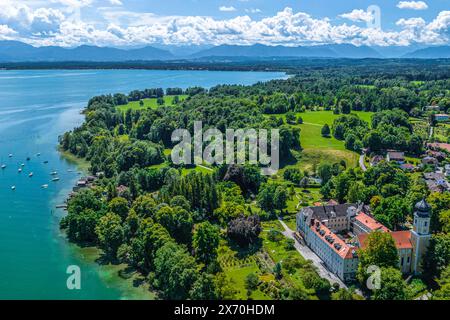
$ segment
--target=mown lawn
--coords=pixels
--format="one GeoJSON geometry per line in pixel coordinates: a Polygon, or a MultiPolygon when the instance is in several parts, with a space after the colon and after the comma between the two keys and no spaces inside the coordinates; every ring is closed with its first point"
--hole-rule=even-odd
{"type": "MultiPolygon", "coordinates": [[[[243,300],[247,300],[247,291],[245,287],[245,279],[249,274],[253,273],[261,277],[265,276],[262,273],[257,264],[257,260],[256,253],[251,254],[247,254],[243,251],[239,251],[235,248],[230,248],[226,240],[222,240],[218,252],[218,260],[225,274],[230,281],[232,281],[233,287],[236,291],[236,299],[243,300]]],[[[267,300],[271,298],[259,289],[252,292],[251,298],[257,300],[267,300]]]]}
{"type": "MultiPolygon", "coordinates": [[[[154,109],[158,108],[159,106],[157,102],[157,98],[150,98],[146,99],[143,99],[144,105],[142,106],[140,105],[140,101],[132,101],[127,104],[128,105],[123,105],[117,106],[118,110],[122,111],[123,112],[127,110],[127,109],[131,109],[135,110],[151,108],[154,109]]],[[[165,103],[163,104],[166,106],[172,106],[173,104],[173,100],[175,96],[164,96],[163,98],[165,103]]],[[[181,101],[187,98],[187,95],[180,95],[178,96],[180,100],[181,101]]]]}
{"type": "MultiPolygon", "coordinates": [[[[331,127],[335,119],[339,118],[343,114],[335,114],[331,111],[308,111],[303,113],[297,113],[296,115],[302,117],[304,123],[309,123],[318,125],[322,125],[327,124],[331,127]]],[[[363,120],[369,123],[370,125],[373,112],[354,111],[351,113],[356,115],[363,120]]]]}
{"type": "MultiPolygon", "coordinates": [[[[308,111],[303,113],[297,113],[296,116],[303,118],[303,124],[294,126],[301,128],[300,139],[303,150],[295,155],[299,162],[295,165],[302,170],[311,171],[322,162],[335,163],[344,160],[349,168],[357,165],[359,154],[345,149],[344,142],[336,139],[332,136],[328,137],[322,137],[321,132],[323,125],[327,124],[331,127],[335,119],[341,116],[335,114],[331,111],[308,111]]],[[[373,112],[351,112],[370,124],[373,112]]],[[[283,114],[279,117],[285,117],[283,114]]]]}

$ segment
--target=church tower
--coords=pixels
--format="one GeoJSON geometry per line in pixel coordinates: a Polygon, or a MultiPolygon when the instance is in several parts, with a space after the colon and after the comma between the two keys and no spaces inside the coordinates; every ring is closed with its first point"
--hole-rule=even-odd
{"type": "Polygon", "coordinates": [[[431,236],[430,232],[429,232],[431,216],[431,206],[427,203],[425,199],[423,199],[415,205],[414,218],[413,230],[411,232],[411,242],[413,247],[412,260],[412,269],[411,271],[415,274],[421,273],[421,263],[424,255],[425,255],[431,236]]]}

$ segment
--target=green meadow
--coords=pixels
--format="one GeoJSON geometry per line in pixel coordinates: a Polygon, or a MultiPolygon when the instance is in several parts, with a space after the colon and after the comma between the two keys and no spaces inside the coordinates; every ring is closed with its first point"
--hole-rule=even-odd
{"type": "MultiPolygon", "coordinates": [[[[125,105],[123,105],[117,106],[118,110],[123,111],[123,112],[129,109],[135,110],[151,108],[156,110],[159,106],[157,100],[159,99],[155,98],[149,98],[145,99],[142,99],[143,103],[142,107],[140,101],[132,101],[125,105]]],[[[172,95],[168,96],[167,95],[163,97],[164,102],[164,106],[172,106],[174,105],[173,101],[175,96],[172,95]]],[[[181,101],[182,101],[187,98],[187,95],[180,95],[178,96],[180,100],[181,101]]]]}
{"type": "MultiPolygon", "coordinates": [[[[316,166],[322,162],[328,162],[332,163],[344,160],[348,166],[356,166],[359,155],[356,153],[345,149],[344,142],[335,139],[332,135],[329,137],[322,137],[321,132],[323,125],[327,124],[331,127],[335,119],[343,115],[341,114],[335,114],[331,111],[309,111],[302,113],[297,113],[296,116],[303,118],[303,124],[292,125],[301,129],[300,137],[301,145],[303,150],[295,154],[299,162],[293,166],[296,167],[298,166],[303,170],[311,171],[316,166]]],[[[366,122],[371,123],[372,112],[351,112],[366,122]]],[[[285,120],[285,115],[277,115],[277,117],[281,117],[285,120]]]]}

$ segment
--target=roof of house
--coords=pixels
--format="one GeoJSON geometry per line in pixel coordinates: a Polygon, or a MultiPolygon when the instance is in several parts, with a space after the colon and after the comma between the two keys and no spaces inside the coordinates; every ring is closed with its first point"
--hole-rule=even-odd
{"type": "Polygon", "coordinates": [[[447,114],[437,114],[434,116],[441,117],[449,117],[449,115],[447,114]]]}
{"type": "Polygon", "coordinates": [[[355,248],[348,245],[336,235],[332,232],[323,224],[317,221],[319,225],[318,228],[316,224],[310,226],[311,230],[326,244],[341,257],[344,259],[351,259],[355,258],[356,253],[355,248]],[[326,241],[326,237],[333,240],[330,241],[326,241]]]}
{"type": "Polygon", "coordinates": [[[338,204],[336,205],[327,205],[317,206],[305,208],[305,210],[311,210],[312,212],[312,217],[315,218],[322,220],[329,219],[334,216],[337,217],[347,216],[347,211],[350,207],[354,207],[355,209],[359,206],[356,204],[338,204]]]}
{"type": "Polygon", "coordinates": [[[391,160],[403,160],[404,158],[404,152],[396,151],[388,151],[388,155],[391,160]]]}
{"type": "MultiPolygon", "coordinates": [[[[397,249],[412,249],[411,236],[411,232],[409,231],[396,231],[394,232],[390,232],[390,233],[394,240],[397,249]]],[[[369,235],[370,234],[362,234],[358,235],[358,241],[362,249],[363,248],[364,249],[366,245],[366,241],[369,235]]]]}
{"type": "Polygon", "coordinates": [[[368,228],[372,231],[379,230],[385,232],[389,232],[390,230],[382,224],[370,216],[362,212],[355,217],[355,219],[368,228]]]}
{"type": "Polygon", "coordinates": [[[415,168],[415,166],[411,164],[407,163],[403,164],[400,166],[402,169],[409,169],[411,170],[415,168]]]}
{"type": "Polygon", "coordinates": [[[445,175],[443,173],[435,172],[426,172],[422,174],[426,180],[441,180],[445,179],[445,175]]]}
{"type": "Polygon", "coordinates": [[[444,150],[448,152],[450,152],[450,144],[446,143],[429,143],[428,146],[432,148],[435,148],[444,150]]]}

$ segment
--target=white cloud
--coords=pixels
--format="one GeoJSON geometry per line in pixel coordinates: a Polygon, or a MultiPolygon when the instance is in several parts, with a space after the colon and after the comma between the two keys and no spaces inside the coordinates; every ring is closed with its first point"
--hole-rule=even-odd
{"type": "Polygon", "coordinates": [[[222,6],[218,8],[220,9],[219,10],[223,12],[233,12],[238,10],[235,7],[231,6],[222,6]]]}
{"type": "Polygon", "coordinates": [[[109,1],[112,5],[116,5],[120,6],[124,4],[119,0],[109,0],[109,1]]]}
{"type": "MultiPolygon", "coordinates": [[[[9,0],[0,0],[0,38],[10,37],[36,45],[49,45],[72,46],[84,44],[124,46],[128,45],[169,44],[183,45],[188,44],[236,44],[245,45],[257,43],[292,46],[333,43],[351,43],[357,45],[407,45],[412,43],[439,44],[449,43],[450,33],[450,11],[442,11],[435,19],[428,23],[422,18],[399,19],[396,24],[397,31],[385,31],[351,23],[338,23],[327,18],[316,18],[304,12],[295,12],[289,7],[271,16],[260,19],[246,14],[227,19],[218,19],[206,16],[159,16],[152,13],[126,11],[123,7],[105,7],[96,9],[97,15],[94,21],[79,19],[71,19],[73,11],[63,8],[40,8],[9,0]]],[[[372,17],[362,10],[354,10],[341,16],[352,21],[367,21],[372,17]]],[[[67,5],[88,5],[91,1],[59,0],[67,5]]]]}
{"type": "Polygon", "coordinates": [[[261,13],[262,11],[260,9],[256,8],[251,8],[249,9],[245,9],[245,12],[254,14],[257,13],[261,13]]]}
{"type": "Polygon", "coordinates": [[[425,2],[421,1],[400,1],[397,5],[398,8],[403,9],[422,10],[424,10],[428,8],[428,6],[425,2]]]}
{"type": "Polygon", "coordinates": [[[3,0],[0,4],[0,24],[4,24],[22,34],[35,34],[33,33],[45,34],[58,31],[60,25],[64,19],[64,15],[59,9],[43,8],[33,9],[26,5],[19,2],[15,2],[7,0],[3,0]]]}
{"type": "Polygon", "coordinates": [[[95,1],[93,0],[51,0],[52,3],[60,4],[67,7],[74,9],[80,8],[84,7],[89,6],[95,1]]]}
{"type": "Polygon", "coordinates": [[[354,10],[348,13],[341,14],[340,17],[353,21],[358,22],[366,22],[366,23],[371,21],[375,18],[374,17],[372,13],[361,9],[354,9],[354,10]]]}
{"type": "Polygon", "coordinates": [[[17,32],[9,27],[10,26],[4,25],[0,25],[0,39],[8,39],[12,36],[16,35],[17,33],[17,32]]]}

